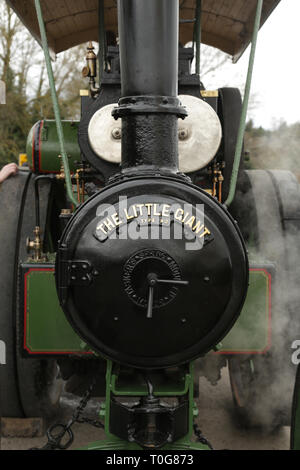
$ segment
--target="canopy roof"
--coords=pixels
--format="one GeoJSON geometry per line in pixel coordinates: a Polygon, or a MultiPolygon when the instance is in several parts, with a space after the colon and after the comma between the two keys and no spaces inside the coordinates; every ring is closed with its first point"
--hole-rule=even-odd
{"type": "MultiPolygon", "coordinates": [[[[217,48],[233,56],[234,62],[238,59],[248,45],[251,39],[257,2],[257,0],[202,0],[202,42],[206,44],[217,48]]],[[[54,53],[58,53],[89,40],[98,41],[98,8],[99,0],[41,0],[42,7],[48,35],[49,45],[54,53]]],[[[39,29],[33,0],[7,0],[34,37],[40,39],[39,29]]],[[[103,0],[105,12],[105,29],[117,35],[117,0],[103,0]]],[[[196,0],[180,0],[180,20],[191,20],[195,19],[196,0]]],[[[194,22],[182,22],[180,26],[180,43],[185,44],[193,39],[194,22]]],[[[261,26],[263,24],[281,0],[264,0],[261,26]]]]}

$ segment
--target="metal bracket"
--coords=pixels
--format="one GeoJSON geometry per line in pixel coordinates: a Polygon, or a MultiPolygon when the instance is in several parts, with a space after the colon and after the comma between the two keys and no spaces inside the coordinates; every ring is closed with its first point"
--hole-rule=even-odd
{"type": "Polygon", "coordinates": [[[67,261],[68,271],[68,285],[79,285],[83,286],[88,285],[92,282],[93,278],[93,271],[92,273],[93,268],[91,264],[87,261],[67,261]]]}
{"type": "Polygon", "coordinates": [[[57,285],[60,292],[61,302],[63,305],[66,301],[68,296],[68,288],[73,285],[76,286],[86,286],[90,285],[93,280],[93,277],[98,275],[98,271],[93,269],[93,267],[89,261],[73,260],[68,260],[68,251],[66,247],[62,247],[59,249],[60,261],[60,268],[57,273],[58,281],[57,285]]]}

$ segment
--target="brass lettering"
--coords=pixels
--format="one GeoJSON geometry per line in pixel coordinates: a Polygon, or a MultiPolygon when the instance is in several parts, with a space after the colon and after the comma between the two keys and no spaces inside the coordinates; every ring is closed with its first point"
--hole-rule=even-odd
{"type": "Polygon", "coordinates": [[[210,232],[206,227],[204,231],[199,237],[200,238],[202,238],[206,235],[210,235],[210,232]]]}
{"type": "Polygon", "coordinates": [[[154,204],[154,208],[153,215],[155,216],[159,216],[162,214],[158,212],[157,213],[157,208],[158,204],[154,204]]]}
{"type": "Polygon", "coordinates": [[[103,223],[99,224],[98,223],[97,230],[101,230],[106,236],[107,234],[108,233],[104,230],[104,226],[103,223]]]}
{"type": "Polygon", "coordinates": [[[182,220],[183,215],[184,213],[183,209],[178,209],[175,214],[175,219],[181,222],[182,220]],[[181,214],[181,217],[178,215],[181,214]]]}
{"type": "Polygon", "coordinates": [[[120,221],[117,213],[116,213],[111,216],[111,217],[116,226],[119,226],[122,222],[120,221]]]}
{"type": "Polygon", "coordinates": [[[143,214],[142,208],[144,207],[144,204],[138,204],[135,206],[139,209],[139,213],[141,217],[143,214]]]}
{"type": "Polygon", "coordinates": [[[182,221],[182,223],[186,223],[185,222],[187,218],[190,214],[188,212],[184,217],[182,221]]]}
{"type": "Polygon", "coordinates": [[[193,215],[188,221],[187,223],[186,221],[186,225],[192,228],[195,221],[195,217],[193,215]]]}
{"type": "Polygon", "coordinates": [[[134,204],[132,207],[133,213],[135,218],[137,218],[137,212],[136,207],[134,204]]]}
{"type": "Polygon", "coordinates": [[[204,227],[204,226],[199,220],[197,223],[192,229],[197,235],[204,227]]]}
{"type": "Polygon", "coordinates": [[[170,213],[170,207],[172,206],[165,204],[163,206],[162,212],[162,216],[167,217],[169,217],[170,213]]]}
{"type": "Polygon", "coordinates": [[[151,209],[153,205],[152,203],[148,203],[143,205],[148,209],[148,216],[151,216],[151,209]]]}
{"type": "Polygon", "coordinates": [[[129,220],[133,219],[133,216],[130,216],[127,211],[127,209],[124,209],[125,215],[127,220],[129,220]]]}
{"type": "MultiPolygon", "coordinates": [[[[143,224],[150,224],[156,221],[155,217],[159,217],[160,223],[163,225],[167,225],[170,223],[171,211],[172,206],[168,204],[150,203],[143,204],[137,204],[133,205],[128,209],[122,208],[122,214],[117,212],[111,215],[97,225],[97,230],[101,231],[103,234],[107,235],[115,228],[137,217],[143,217],[140,222],[143,224]],[[143,210],[144,206],[147,210],[143,210]]],[[[197,221],[196,217],[188,212],[186,214],[183,208],[178,208],[174,213],[174,219],[180,222],[187,227],[188,227],[201,239],[206,235],[210,235],[211,233],[201,221],[197,221]]]]}
{"type": "Polygon", "coordinates": [[[112,220],[109,219],[111,218],[107,218],[104,222],[104,224],[108,230],[109,231],[113,230],[115,227],[115,226],[112,220]]]}

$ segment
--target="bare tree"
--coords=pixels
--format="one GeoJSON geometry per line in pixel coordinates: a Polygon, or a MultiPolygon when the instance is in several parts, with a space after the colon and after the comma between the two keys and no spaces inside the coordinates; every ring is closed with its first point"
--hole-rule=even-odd
{"type": "Polygon", "coordinates": [[[1,76],[2,80],[6,82],[8,89],[11,84],[12,80],[12,59],[17,49],[18,45],[15,40],[16,36],[20,31],[20,22],[16,16],[8,6],[4,0],[1,0],[0,5],[0,16],[1,20],[0,27],[0,46],[1,72],[1,76]]]}
{"type": "Polygon", "coordinates": [[[218,72],[222,69],[223,66],[229,64],[231,61],[231,57],[227,54],[226,54],[219,50],[209,46],[202,45],[201,50],[201,80],[205,80],[206,77],[214,78],[218,72]]]}

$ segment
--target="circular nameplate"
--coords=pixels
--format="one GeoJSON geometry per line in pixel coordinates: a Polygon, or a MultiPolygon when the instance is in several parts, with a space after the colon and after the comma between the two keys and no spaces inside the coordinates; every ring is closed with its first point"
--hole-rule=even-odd
{"type": "MultiPolygon", "coordinates": [[[[178,265],[172,257],[163,251],[157,250],[142,250],[129,258],[124,267],[123,272],[123,281],[125,291],[131,300],[137,305],[144,308],[147,306],[148,301],[149,285],[147,279],[148,273],[154,273],[157,277],[162,279],[181,280],[181,273],[178,265]]],[[[159,285],[155,288],[154,297],[153,308],[159,308],[166,305],[175,298],[178,292],[178,288],[171,285],[159,285]]]]}

